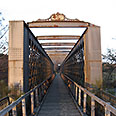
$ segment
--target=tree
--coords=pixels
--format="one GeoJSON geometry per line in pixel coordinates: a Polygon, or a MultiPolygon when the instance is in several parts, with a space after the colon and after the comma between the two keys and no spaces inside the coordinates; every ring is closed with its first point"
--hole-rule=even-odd
{"type": "Polygon", "coordinates": [[[116,50],[114,49],[107,49],[107,54],[106,55],[102,55],[103,57],[104,62],[103,63],[103,85],[107,87],[112,87],[110,86],[114,87],[116,85],[113,84],[115,80],[116,82],[116,50]]]}
{"type": "Polygon", "coordinates": [[[8,36],[7,38],[8,27],[7,23],[3,16],[1,12],[0,13],[0,88],[1,86],[0,93],[0,98],[5,97],[8,93],[9,92],[8,89],[8,83],[7,85],[8,77],[8,56],[4,54],[7,54],[8,52],[8,36]]]}
{"type": "Polygon", "coordinates": [[[115,64],[116,62],[116,50],[114,49],[107,49],[107,54],[106,55],[102,55],[104,60],[107,60],[105,61],[111,64],[115,64]]]}
{"type": "Polygon", "coordinates": [[[7,35],[8,29],[8,25],[6,21],[1,12],[0,13],[0,53],[2,54],[6,53],[7,55],[8,51],[8,39],[7,35]]]}

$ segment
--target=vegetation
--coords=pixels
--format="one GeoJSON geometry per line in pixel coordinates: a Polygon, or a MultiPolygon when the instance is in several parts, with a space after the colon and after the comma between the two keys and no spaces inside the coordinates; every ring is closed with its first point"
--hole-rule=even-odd
{"type": "Polygon", "coordinates": [[[0,98],[7,96],[9,92],[8,89],[8,56],[3,54],[0,54],[0,88],[1,86],[0,91],[0,98]]]}
{"type": "Polygon", "coordinates": [[[4,55],[8,53],[8,37],[7,39],[8,26],[6,21],[5,18],[4,18],[2,13],[0,11],[0,88],[1,86],[0,91],[0,98],[7,96],[10,91],[8,89],[8,55],[4,55]]]}
{"type": "Polygon", "coordinates": [[[107,52],[107,54],[105,55],[103,55],[103,61],[104,59],[103,66],[103,89],[107,91],[107,92],[111,92],[110,93],[115,95],[116,93],[115,91],[116,87],[116,50],[112,49],[108,49],[107,52]]]}
{"type": "Polygon", "coordinates": [[[8,89],[8,55],[0,54],[0,98],[6,97],[8,94],[14,99],[17,99],[20,95],[21,97],[22,92],[21,94],[21,91],[18,90],[20,90],[19,87],[21,86],[13,87],[13,85],[11,89],[8,89]]]}
{"type": "Polygon", "coordinates": [[[9,91],[8,92],[8,87],[4,80],[0,80],[0,87],[1,85],[0,94],[0,98],[2,98],[8,95],[9,91]]]}

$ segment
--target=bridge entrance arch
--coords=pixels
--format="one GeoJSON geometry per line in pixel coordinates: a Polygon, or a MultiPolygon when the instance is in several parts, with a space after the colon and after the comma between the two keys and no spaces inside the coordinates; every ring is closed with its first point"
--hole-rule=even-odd
{"type": "MultiPolygon", "coordinates": [[[[32,79],[29,80],[29,76],[31,75],[31,78],[35,73],[30,75],[29,66],[30,55],[31,57],[30,51],[37,52],[39,53],[39,55],[35,54],[38,57],[43,56],[40,58],[43,58],[45,63],[44,67],[41,62],[41,65],[43,68],[43,70],[47,70],[47,76],[49,76],[53,74],[53,62],[55,67],[59,64],[61,64],[60,69],[61,72],[64,76],[70,69],[71,68],[67,68],[67,64],[65,63],[69,62],[69,58],[70,58],[79,50],[77,49],[84,48],[80,51],[83,51],[83,56],[82,58],[84,62],[83,63],[83,68],[82,68],[84,75],[83,74],[84,83],[86,83],[86,85],[91,85],[100,86],[102,83],[102,71],[101,50],[101,42],[100,31],[100,27],[95,25],[88,22],[81,21],[77,19],[71,19],[67,18],[64,14],[57,13],[51,15],[50,18],[46,19],[39,19],[35,21],[29,22],[27,24],[23,21],[11,21],[10,24],[10,29],[9,34],[10,32],[9,45],[9,86],[10,86],[17,83],[21,83],[21,87],[23,91],[28,91],[29,87],[29,81],[33,81],[32,82],[37,80],[37,74],[39,73],[36,73],[36,76],[32,79]],[[85,28],[85,29],[84,33],[80,36],[73,36],[75,35],[70,36],[64,35],[66,36],[41,36],[35,37],[32,33],[29,28],[85,28]],[[57,39],[61,40],[65,39],[70,40],[75,39],[79,40],[75,43],[73,43],[74,46],[69,53],[65,50],[69,49],[67,48],[66,47],[64,51],[64,45],[65,47],[66,43],[54,43],[50,44],[44,43],[40,45],[37,40],[59,40],[57,39]],[[59,52],[57,47],[49,48],[47,50],[43,49],[41,45],[46,46],[46,45],[51,46],[61,46],[59,52]],[[50,69],[44,69],[47,65],[50,69]],[[46,53],[45,51],[47,51],[47,55],[46,53]]],[[[77,58],[76,59],[78,63],[79,62],[78,55],[77,55],[71,59],[77,58]]],[[[34,71],[37,72],[37,69],[34,68],[34,71]]],[[[30,63],[31,67],[32,67],[33,63],[30,63]]],[[[68,43],[68,45],[73,45],[70,43],[68,43]]],[[[35,66],[38,66],[35,62],[35,66]]],[[[71,62],[74,60],[70,60],[71,62]]],[[[75,70],[79,70],[77,69],[75,68],[75,70]]]]}

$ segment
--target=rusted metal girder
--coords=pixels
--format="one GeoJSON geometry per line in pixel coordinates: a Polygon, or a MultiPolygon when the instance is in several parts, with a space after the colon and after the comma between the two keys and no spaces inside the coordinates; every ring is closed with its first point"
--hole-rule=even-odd
{"type": "Polygon", "coordinates": [[[63,53],[61,54],[68,53],[69,53],[69,50],[58,50],[60,51],[56,50],[47,50],[45,51],[49,54],[53,53],[51,54],[60,54],[63,53]]]}
{"type": "Polygon", "coordinates": [[[64,14],[56,13],[57,14],[53,14],[47,19],[39,19],[35,21],[29,22],[28,21],[28,26],[31,28],[43,28],[41,27],[46,28],[51,28],[49,27],[53,28],[57,27],[55,28],[60,27],[69,27],[67,28],[72,27],[87,27],[91,24],[90,23],[78,20],[79,19],[71,19],[67,18],[64,14]]]}
{"type": "Polygon", "coordinates": [[[50,58],[52,56],[58,57],[56,56],[61,56],[62,58],[62,55],[65,56],[69,53],[55,53],[57,54],[53,53],[49,53],[50,58]]]}
{"type": "Polygon", "coordinates": [[[76,44],[74,43],[41,43],[42,46],[74,46],[76,44]]]}
{"type": "Polygon", "coordinates": [[[78,21],[61,21],[63,22],[59,21],[34,21],[32,22],[28,22],[28,26],[31,28],[59,28],[57,27],[63,28],[61,27],[66,28],[71,28],[75,27],[77,28],[81,27],[80,28],[84,27],[88,27],[89,25],[89,23],[82,22],[78,21]]]}
{"type": "Polygon", "coordinates": [[[81,37],[80,36],[68,35],[58,35],[54,36],[37,36],[36,38],[39,40],[77,40],[81,37]]]}
{"type": "Polygon", "coordinates": [[[73,48],[69,47],[48,47],[43,49],[47,50],[71,50],[73,48]]]}

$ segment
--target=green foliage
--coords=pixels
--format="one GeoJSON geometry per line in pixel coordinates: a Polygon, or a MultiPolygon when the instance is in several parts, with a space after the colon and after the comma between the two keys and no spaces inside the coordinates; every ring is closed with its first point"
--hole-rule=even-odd
{"type": "Polygon", "coordinates": [[[10,94],[10,90],[8,90],[8,87],[5,81],[4,80],[0,80],[0,98],[2,98],[8,95],[9,92],[10,94]]]}

